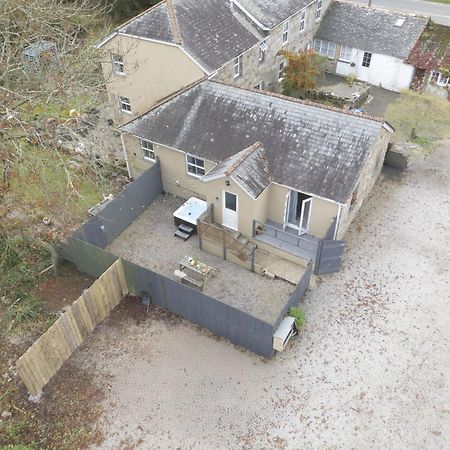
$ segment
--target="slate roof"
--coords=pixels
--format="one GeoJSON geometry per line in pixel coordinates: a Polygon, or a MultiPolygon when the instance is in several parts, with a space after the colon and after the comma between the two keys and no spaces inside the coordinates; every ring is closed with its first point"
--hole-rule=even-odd
{"type": "Polygon", "coordinates": [[[238,3],[260,22],[269,28],[272,28],[296,13],[311,3],[311,0],[279,0],[275,2],[274,0],[238,0],[238,3]]]}
{"type": "Polygon", "coordinates": [[[367,51],[380,54],[393,56],[403,60],[407,59],[428,23],[429,18],[403,13],[397,13],[344,2],[335,1],[326,11],[315,37],[367,51]],[[402,27],[395,26],[396,21],[401,17],[406,17],[406,21],[402,27]]]}
{"type": "Polygon", "coordinates": [[[145,13],[132,20],[117,30],[117,32],[172,43],[177,41],[170,18],[171,12],[179,31],[182,47],[210,73],[261,41],[264,37],[246,21],[242,18],[241,14],[233,11],[228,0],[173,0],[170,2],[166,1],[157,5],[145,13]]]}
{"type": "Polygon", "coordinates": [[[264,147],[260,142],[256,142],[255,144],[231,156],[217,165],[202,178],[206,182],[218,178],[228,176],[241,186],[241,187],[255,199],[270,185],[271,181],[270,171],[267,158],[264,147]]]}
{"type": "Polygon", "coordinates": [[[353,191],[364,163],[384,124],[382,120],[355,115],[319,105],[294,100],[278,95],[243,89],[207,80],[197,84],[121,127],[122,131],[219,163],[256,142],[261,142],[265,150],[273,181],[304,193],[318,196],[344,204],[353,191]]]}

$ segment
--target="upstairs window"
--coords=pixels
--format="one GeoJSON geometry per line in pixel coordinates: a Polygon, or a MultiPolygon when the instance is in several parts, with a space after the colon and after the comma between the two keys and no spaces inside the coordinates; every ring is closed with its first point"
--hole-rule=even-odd
{"type": "Polygon", "coordinates": [[[352,49],[353,48],[342,45],[340,49],[340,54],[339,59],[340,61],[349,62],[351,61],[352,51],[352,49]]]}
{"type": "Polygon", "coordinates": [[[120,75],[124,75],[125,74],[124,69],[124,63],[123,58],[121,55],[117,54],[113,54],[112,57],[113,69],[115,73],[116,74],[120,75]]]}
{"type": "Polygon", "coordinates": [[[283,23],[283,27],[282,44],[284,45],[288,42],[289,28],[289,21],[287,21],[283,23]]]}
{"type": "Polygon", "coordinates": [[[152,161],[156,161],[156,157],[154,152],[153,143],[147,140],[143,139],[141,139],[141,148],[144,159],[150,160],[152,161]]]}
{"type": "Polygon", "coordinates": [[[190,155],[186,155],[187,168],[187,172],[192,175],[198,177],[202,177],[205,173],[205,169],[204,160],[195,157],[190,155]]]}
{"type": "Polygon", "coordinates": [[[334,59],[336,50],[336,45],[335,43],[324,40],[319,39],[315,39],[314,42],[314,50],[318,53],[332,59],[334,59]]]}
{"type": "Polygon", "coordinates": [[[123,112],[130,113],[132,112],[131,103],[129,98],[121,96],[119,96],[119,99],[120,107],[123,112]]]}
{"type": "Polygon", "coordinates": [[[300,16],[300,32],[303,32],[306,28],[306,11],[301,11],[300,16]]]}
{"type": "Polygon", "coordinates": [[[265,40],[261,42],[259,46],[259,62],[263,62],[265,59],[266,52],[268,47],[266,42],[265,40]]]}
{"type": "Polygon", "coordinates": [[[362,66],[365,67],[369,68],[371,63],[372,53],[368,52],[364,52],[362,63],[362,66]]]}
{"type": "Polygon", "coordinates": [[[243,72],[242,67],[242,55],[241,55],[234,59],[234,78],[238,78],[238,77],[242,76],[243,72]]]}
{"type": "Polygon", "coordinates": [[[279,81],[282,81],[284,78],[284,72],[285,64],[283,60],[281,63],[280,61],[279,68],[279,81]]]}
{"type": "Polygon", "coordinates": [[[322,0],[317,0],[316,16],[316,20],[320,20],[321,16],[322,6],[322,0]]]}

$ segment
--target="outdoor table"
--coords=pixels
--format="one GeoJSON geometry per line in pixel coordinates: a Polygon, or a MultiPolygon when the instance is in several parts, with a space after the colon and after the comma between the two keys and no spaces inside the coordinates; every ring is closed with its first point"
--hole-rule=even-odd
{"type": "Polygon", "coordinates": [[[187,269],[191,271],[195,274],[199,275],[202,280],[206,281],[209,277],[215,273],[215,269],[214,268],[191,257],[186,255],[180,260],[179,264],[180,270],[187,269]]]}

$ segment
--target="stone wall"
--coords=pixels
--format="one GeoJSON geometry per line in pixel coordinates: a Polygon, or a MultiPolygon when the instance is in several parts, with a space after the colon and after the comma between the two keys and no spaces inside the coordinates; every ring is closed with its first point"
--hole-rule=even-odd
{"type": "Polygon", "coordinates": [[[390,139],[391,133],[383,128],[380,132],[379,138],[374,145],[357,182],[354,192],[354,196],[355,200],[352,205],[352,195],[348,200],[346,205],[342,206],[338,228],[337,239],[341,239],[371,190],[380,174],[390,139]]]}
{"type": "MultiPolygon", "coordinates": [[[[236,79],[234,76],[234,59],[229,62],[219,69],[212,79],[223,82],[246,88],[254,88],[262,84],[262,89],[275,92],[279,92],[281,88],[279,80],[279,65],[285,59],[278,55],[278,52],[283,49],[290,51],[297,52],[308,47],[308,44],[312,44],[313,39],[319,25],[320,21],[316,21],[317,0],[303,9],[306,13],[305,22],[305,29],[300,32],[300,25],[301,11],[294,15],[289,20],[289,26],[288,41],[284,46],[282,41],[283,31],[283,23],[272,29],[266,39],[267,49],[265,55],[264,62],[259,60],[259,53],[260,48],[259,43],[242,54],[242,75],[236,79]]],[[[323,17],[327,8],[334,0],[323,0],[321,17],[323,17]]]]}

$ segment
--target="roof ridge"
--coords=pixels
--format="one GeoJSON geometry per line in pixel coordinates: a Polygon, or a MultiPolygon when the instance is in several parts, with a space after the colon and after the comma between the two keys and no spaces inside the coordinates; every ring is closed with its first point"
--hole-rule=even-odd
{"type": "Polygon", "coordinates": [[[310,101],[298,99],[281,94],[276,93],[269,91],[252,88],[237,86],[236,85],[216,80],[207,80],[213,83],[219,84],[241,90],[259,94],[284,100],[296,103],[327,110],[355,117],[363,118],[377,122],[383,123],[387,122],[383,118],[369,115],[364,113],[360,113],[356,114],[349,110],[345,110],[334,107],[310,101]]]}
{"type": "Polygon", "coordinates": [[[132,119],[120,125],[118,128],[119,129],[126,125],[127,125],[147,114],[178,96],[189,90],[207,79],[207,77],[205,76],[201,78],[182,88],[170,95],[160,100],[148,109],[143,112],[132,119]]]}
{"type": "Polygon", "coordinates": [[[391,14],[397,14],[403,16],[420,17],[430,19],[430,16],[425,15],[421,13],[409,12],[410,11],[387,9],[377,5],[372,5],[370,6],[366,4],[360,3],[356,3],[351,0],[336,0],[330,7],[339,3],[351,5],[351,6],[363,8],[371,10],[375,10],[391,14]]]}
{"type": "Polygon", "coordinates": [[[182,43],[182,37],[178,26],[177,19],[175,11],[173,4],[173,0],[166,0],[166,1],[168,12],[170,27],[176,44],[181,45],[182,43]]]}
{"type": "Polygon", "coordinates": [[[260,141],[256,141],[255,143],[249,146],[238,152],[239,153],[241,153],[246,152],[236,161],[230,166],[230,169],[225,171],[225,174],[229,176],[230,175],[246,160],[260,147],[264,148],[261,142],[260,141]]]}

